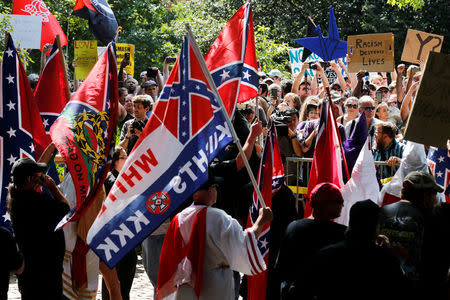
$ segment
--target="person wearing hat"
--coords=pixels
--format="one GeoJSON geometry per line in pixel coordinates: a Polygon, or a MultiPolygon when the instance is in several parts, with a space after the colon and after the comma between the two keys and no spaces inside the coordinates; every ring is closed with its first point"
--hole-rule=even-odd
{"type": "Polygon", "coordinates": [[[389,87],[384,85],[380,86],[378,86],[375,93],[375,99],[380,105],[380,103],[388,101],[390,96],[389,87]]]}
{"type": "Polygon", "coordinates": [[[264,260],[257,246],[257,239],[261,232],[264,225],[274,219],[270,207],[260,209],[258,218],[252,227],[243,230],[238,221],[220,209],[211,207],[217,200],[217,187],[220,180],[216,177],[210,176],[207,182],[202,185],[193,195],[193,203],[174,217],[167,231],[162,250],[156,290],[156,299],[235,299],[233,270],[249,275],[253,275],[264,271],[266,267],[264,260]]]}
{"type": "Polygon", "coordinates": [[[448,212],[448,205],[442,204],[438,206],[436,194],[443,191],[442,187],[436,184],[434,177],[428,172],[422,171],[413,171],[406,176],[403,182],[400,201],[381,208],[381,233],[388,237],[392,248],[401,262],[401,266],[411,286],[413,296],[417,296],[413,299],[447,299],[448,294],[448,270],[450,266],[450,236],[448,212]],[[436,212],[445,207],[447,211],[447,218],[439,216],[436,212]]]}
{"type": "Polygon", "coordinates": [[[343,240],[346,226],[334,222],[331,220],[339,217],[344,204],[342,195],[338,187],[331,183],[321,183],[315,186],[311,194],[311,198],[312,216],[306,219],[297,220],[290,223],[286,230],[284,237],[281,243],[280,250],[278,255],[276,268],[281,278],[281,299],[309,299],[312,294],[311,286],[305,285],[307,278],[311,275],[312,259],[319,249],[343,240]]]}
{"type": "Polygon", "coordinates": [[[144,92],[144,94],[151,96],[153,100],[153,103],[157,101],[159,93],[159,91],[158,84],[153,80],[149,80],[145,82],[143,86],[144,92]]]}
{"type": "Polygon", "coordinates": [[[37,295],[46,299],[62,299],[62,267],[65,250],[64,234],[62,230],[55,231],[56,226],[69,210],[69,203],[50,176],[46,175],[47,165],[43,163],[37,163],[29,158],[21,158],[15,162],[12,168],[13,183],[9,186],[9,198],[8,207],[11,217],[11,223],[18,245],[24,256],[25,267],[24,271],[19,277],[19,289],[23,299],[36,299],[37,295]],[[50,193],[44,193],[36,190],[41,187],[45,188],[50,193]]]}
{"type": "Polygon", "coordinates": [[[379,236],[379,206],[370,200],[364,200],[355,203],[350,210],[350,218],[345,240],[321,249],[315,258],[309,283],[313,286],[315,298],[319,300],[338,299],[347,299],[351,300],[362,299],[401,299],[405,291],[405,280],[399,261],[388,247],[388,239],[384,236],[379,236]],[[374,293],[373,288],[381,288],[386,291],[381,298],[379,293],[374,293]]]}
{"type": "Polygon", "coordinates": [[[278,69],[272,69],[268,74],[269,77],[273,79],[273,83],[275,83],[281,86],[281,79],[283,75],[278,69]]]}

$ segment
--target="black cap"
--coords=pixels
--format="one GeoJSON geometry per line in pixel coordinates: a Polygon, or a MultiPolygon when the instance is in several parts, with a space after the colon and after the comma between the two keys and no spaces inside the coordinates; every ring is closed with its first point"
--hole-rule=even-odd
{"type": "Polygon", "coordinates": [[[350,214],[349,227],[357,229],[361,227],[372,226],[376,225],[379,217],[380,207],[371,200],[365,200],[356,202],[350,209],[350,214]]]}
{"type": "Polygon", "coordinates": [[[47,165],[44,163],[37,163],[33,160],[29,158],[21,158],[14,163],[11,173],[14,178],[14,180],[28,176],[29,176],[37,172],[45,172],[47,169],[47,165]]]}
{"type": "Polygon", "coordinates": [[[222,177],[209,175],[208,178],[208,179],[203,185],[198,188],[198,190],[208,190],[209,188],[210,187],[215,184],[220,185],[224,182],[224,179],[222,177]]]}

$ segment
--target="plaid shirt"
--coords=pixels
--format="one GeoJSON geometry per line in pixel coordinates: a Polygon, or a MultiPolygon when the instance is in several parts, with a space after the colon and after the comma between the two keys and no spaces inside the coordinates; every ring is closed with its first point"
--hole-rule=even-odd
{"type": "MultiPolygon", "coordinates": [[[[377,149],[374,149],[373,154],[375,162],[376,161],[387,161],[390,157],[394,156],[400,158],[402,158],[403,153],[405,145],[406,144],[400,143],[398,142],[394,139],[391,144],[387,147],[381,150],[377,149]]],[[[396,171],[397,171],[398,167],[399,166],[388,167],[390,166],[382,166],[380,176],[381,174],[381,178],[385,178],[393,176],[396,171]]]]}

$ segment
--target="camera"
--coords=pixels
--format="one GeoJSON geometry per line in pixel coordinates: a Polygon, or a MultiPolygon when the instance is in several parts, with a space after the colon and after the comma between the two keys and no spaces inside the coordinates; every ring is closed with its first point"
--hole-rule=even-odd
{"type": "Polygon", "coordinates": [[[167,63],[175,63],[176,62],[176,58],[174,57],[167,57],[166,60],[167,63]]]}
{"type": "Polygon", "coordinates": [[[132,129],[130,131],[131,134],[135,134],[135,130],[137,130],[142,131],[145,126],[145,123],[141,120],[134,120],[131,125],[132,129]]]}
{"type": "Polygon", "coordinates": [[[364,71],[364,76],[367,77],[370,75],[368,71],[364,71]]]}
{"type": "Polygon", "coordinates": [[[156,78],[158,73],[158,68],[154,67],[149,67],[147,70],[147,78],[156,78]]]}
{"type": "Polygon", "coordinates": [[[276,99],[278,98],[278,89],[274,88],[269,92],[271,92],[271,96],[276,99]]]}
{"type": "MultiPolygon", "coordinates": [[[[309,62],[309,68],[313,70],[317,70],[317,66],[315,62],[309,62]]],[[[330,67],[330,63],[328,62],[320,62],[321,65],[323,69],[330,67]]]]}
{"type": "Polygon", "coordinates": [[[124,54],[124,60],[128,60],[129,62],[130,58],[130,53],[128,52],[124,54]]]}

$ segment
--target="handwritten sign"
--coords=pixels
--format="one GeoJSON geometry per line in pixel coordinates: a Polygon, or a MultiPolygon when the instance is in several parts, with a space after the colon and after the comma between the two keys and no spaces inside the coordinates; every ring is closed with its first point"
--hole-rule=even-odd
{"type": "Polygon", "coordinates": [[[425,60],[425,59],[430,51],[436,52],[440,52],[443,43],[444,37],[439,35],[432,34],[416,30],[408,29],[408,30],[403,51],[401,58],[402,61],[414,63],[419,63],[420,60],[425,60]]]}
{"type": "Polygon", "coordinates": [[[450,64],[450,55],[434,52],[430,52],[425,66],[425,70],[418,88],[416,97],[406,126],[405,139],[425,144],[442,148],[446,148],[446,142],[450,137],[450,64]]]}
{"type": "Polygon", "coordinates": [[[126,73],[132,76],[134,76],[134,62],[135,46],[131,44],[116,44],[116,50],[117,64],[119,68],[121,62],[123,61],[125,54],[125,53],[129,53],[130,57],[130,65],[129,65],[125,68],[124,69],[126,73]]]}
{"type": "MultiPolygon", "coordinates": [[[[41,41],[42,19],[40,16],[22,15],[0,15],[0,19],[4,22],[6,20],[11,26],[11,34],[16,46],[25,49],[40,49],[41,41]]],[[[1,30],[1,35],[4,36],[4,29],[1,30]]]]}
{"type": "Polygon", "coordinates": [[[91,41],[75,41],[74,46],[74,57],[76,60],[77,65],[75,68],[75,75],[77,79],[85,79],[97,61],[97,43],[96,39],[91,41]]]}
{"type": "Polygon", "coordinates": [[[372,34],[349,36],[347,44],[349,56],[351,60],[348,68],[350,72],[355,73],[361,70],[380,72],[390,72],[394,70],[394,35],[391,33],[384,33],[382,34],[372,34]]]}
{"type": "MultiPolygon", "coordinates": [[[[289,57],[291,65],[292,74],[296,74],[300,72],[302,67],[302,59],[304,48],[294,48],[292,49],[288,49],[289,57]]],[[[330,84],[331,84],[338,78],[334,70],[325,70],[325,72],[330,84]]],[[[305,63],[314,63],[323,61],[317,54],[313,53],[306,59],[305,63]]],[[[306,72],[309,76],[313,77],[316,72],[311,69],[307,69],[306,72]]],[[[342,60],[345,66],[347,64],[346,59],[344,57],[342,60]]],[[[345,71],[341,69],[342,75],[345,75],[345,71]]],[[[337,63],[337,60],[332,60],[336,63],[337,63]]]]}

